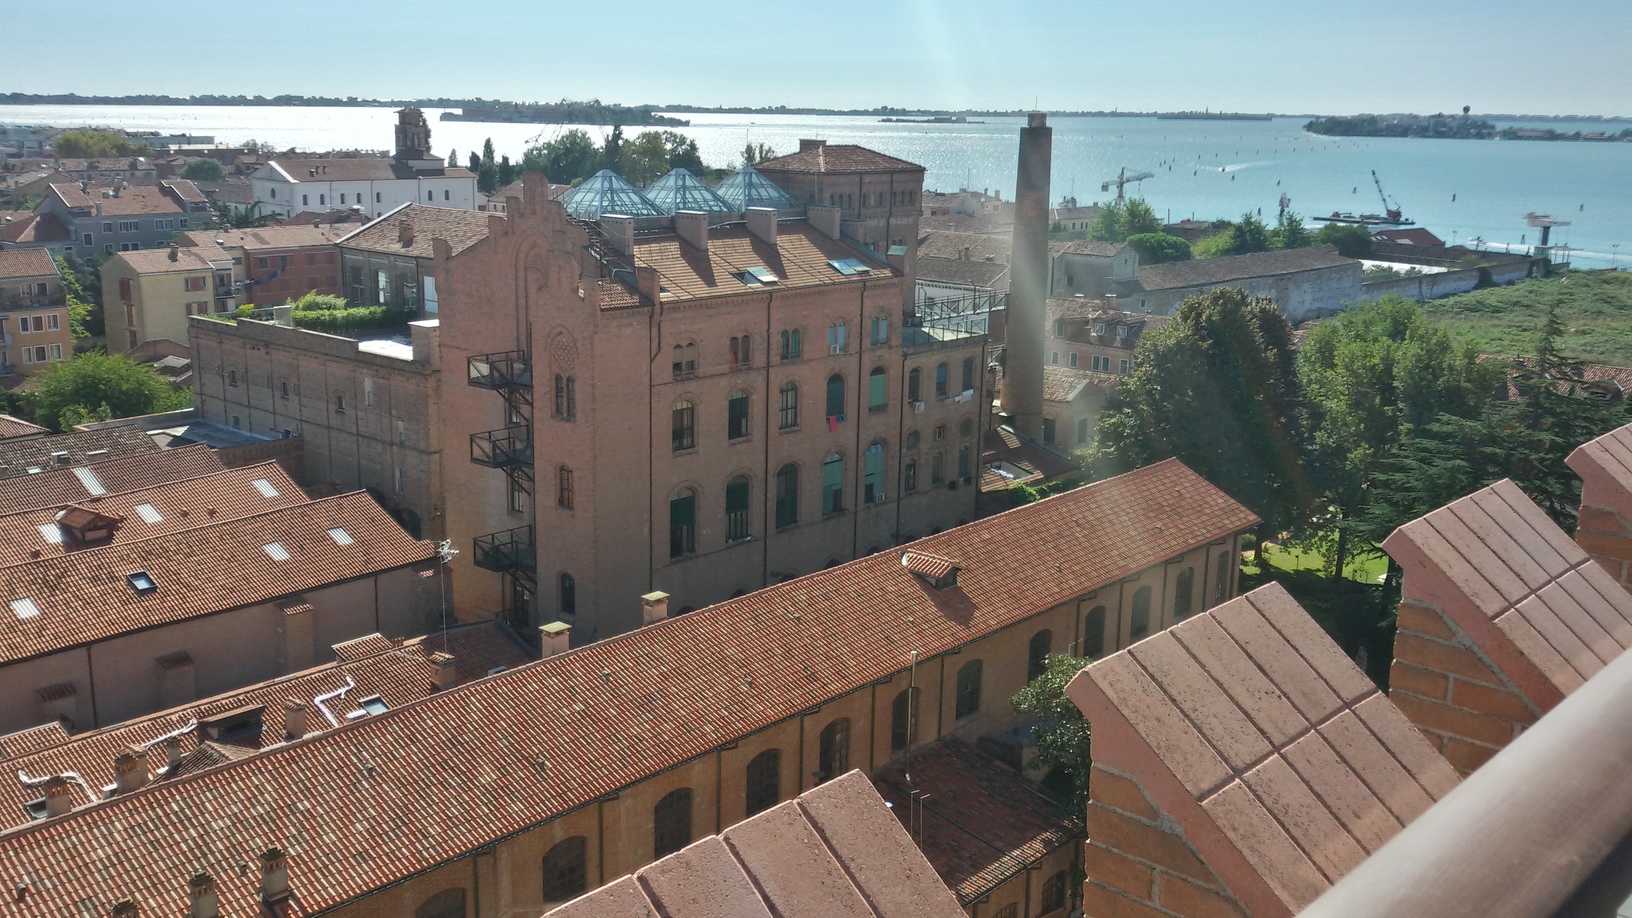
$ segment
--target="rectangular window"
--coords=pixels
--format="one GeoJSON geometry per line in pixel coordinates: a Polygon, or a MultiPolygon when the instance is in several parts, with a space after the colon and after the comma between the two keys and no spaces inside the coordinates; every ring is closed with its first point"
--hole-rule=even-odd
{"type": "Polygon", "coordinates": [[[107,233],[112,233],[114,230],[114,223],[110,221],[102,223],[102,232],[107,233]]]}
{"type": "Polygon", "coordinates": [[[564,509],[572,509],[574,505],[574,490],[573,471],[564,465],[557,469],[558,483],[558,506],[564,509]]]}
{"type": "Polygon", "coordinates": [[[776,479],[776,525],[779,530],[798,524],[798,471],[796,466],[788,465],[779,470],[776,479]]]}
{"type": "Polygon", "coordinates": [[[726,506],[726,537],[728,542],[740,541],[749,537],[749,483],[747,479],[739,477],[728,483],[725,494],[726,506]]]}
{"type": "Polygon", "coordinates": [[[847,348],[847,327],[842,321],[829,326],[829,354],[837,354],[844,353],[847,348]]]}
{"type": "Polygon", "coordinates": [[[695,551],[695,497],[692,491],[686,491],[679,496],[671,500],[669,511],[670,539],[670,557],[676,558],[695,551]]]}
{"type": "Polygon", "coordinates": [[[884,316],[876,316],[871,321],[871,342],[874,347],[886,345],[889,340],[889,319],[884,316]]]}
{"type": "Polygon", "coordinates": [[[1068,358],[1068,366],[1074,369],[1079,367],[1079,354],[1074,351],[1069,353],[1068,358]]]}
{"type": "Polygon", "coordinates": [[[1057,366],[1059,365],[1059,352],[1050,352],[1050,365],[1057,366]]]}
{"type": "Polygon", "coordinates": [[[735,440],[746,438],[749,433],[749,398],[745,392],[732,393],[728,403],[728,439],[735,440]]]}
{"type": "Polygon", "coordinates": [[[885,499],[885,492],[883,486],[884,460],[884,444],[876,443],[869,446],[864,456],[864,489],[863,500],[867,503],[882,503],[885,499]]]}
{"type": "Polygon", "coordinates": [[[694,419],[695,415],[693,405],[689,402],[681,402],[672,411],[672,447],[675,452],[692,449],[695,445],[694,419]]]}
{"type": "Polygon", "coordinates": [[[904,466],[903,481],[903,489],[907,492],[912,492],[917,490],[917,460],[913,459],[906,462],[904,466]]]}
{"type": "Polygon", "coordinates": [[[1119,373],[1122,375],[1129,375],[1131,371],[1129,359],[1124,358],[1119,360],[1119,373]]]}
{"type": "Polygon", "coordinates": [[[47,330],[52,331],[60,331],[60,316],[54,313],[47,316],[47,330]]]}
{"type": "Polygon", "coordinates": [[[835,453],[827,458],[823,464],[822,512],[824,516],[842,512],[844,508],[843,496],[844,470],[844,459],[835,453]]]}
{"type": "Polygon", "coordinates": [[[527,493],[521,483],[515,477],[509,477],[508,482],[508,507],[511,512],[524,513],[527,508],[527,493]]]}
{"type": "Polygon", "coordinates": [[[971,454],[969,446],[965,446],[960,449],[958,456],[958,476],[963,479],[968,480],[971,476],[971,454]]]}
{"type": "Polygon", "coordinates": [[[93,235],[90,233],[82,233],[82,244],[87,247],[93,246],[93,235]]]}
{"type": "Polygon", "coordinates": [[[373,407],[375,403],[374,392],[374,378],[364,377],[364,384],[365,407],[373,407]]]}
{"type": "Polygon", "coordinates": [[[801,331],[797,329],[791,329],[780,332],[780,359],[784,361],[796,360],[800,358],[802,349],[801,331]]]}
{"type": "Polygon", "coordinates": [[[787,430],[798,426],[798,388],[796,384],[788,383],[781,388],[780,393],[779,416],[779,429],[787,430]]]}

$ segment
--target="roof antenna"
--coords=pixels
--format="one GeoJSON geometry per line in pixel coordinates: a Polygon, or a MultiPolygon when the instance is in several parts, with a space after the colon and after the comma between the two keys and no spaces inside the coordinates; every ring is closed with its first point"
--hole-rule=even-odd
{"type": "Polygon", "coordinates": [[[438,586],[441,603],[441,626],[442,652],[448,652],[448,636],[449,620],[447,598],[447,584],[446,567],[459,552],[452,544],[450,538],[437,542],[437,552],[440,564],[443,569],[438,586]]]}

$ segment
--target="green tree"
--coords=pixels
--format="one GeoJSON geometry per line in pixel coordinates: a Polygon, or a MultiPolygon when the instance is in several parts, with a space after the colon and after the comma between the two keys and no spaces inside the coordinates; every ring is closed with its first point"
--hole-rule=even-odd
{"type": "Polygon", "coordinates": [[[1051,654],[1046,658],[1044,671],[1010,699],[1016,713],[1037,718],[1032,732],[1038,746],[1039,760],[1051,768],[1044,784],[1067,795],[1066,818],[1079,829],[1087,813],[1089,776],[1091,767],[1091,725],[1065,692],[1066,686],[1092,660],[1067,655],[1051,654]]]}
{"type": "Polygon", "coordinates": [[[743,153],[743,165],[752,166],[776,157],[776,151],[764,143],[755,144],[750,141],[745,147],[743,153]]]}
{"type": "Polygon", "coordinates": [[[1274,249],[1292,249],[1306,247],[1312,243],[1313,237],[1309,232],[1302,218],[1288,209],[1280,214],[1276,226],[1271,232],[1271,242],[1274,249]]]}
{"type": "Polygon", "coordinates": [[[622,169],[623,133],[621,125],[614,125],[603,141],[601,152],[602,168],[611,170],[620,174],[622,169]]]}
{"type": "Polygon", "coordinates": [[[1268,251],[1271,246],[1269,230],[1262,220],[1251,213],[1247,213],[1230,228],[1230,254],[1237,255],[1268,251]]]}
{"type": "Polygon", "coordinates": [[[70,318],[72,337],[76,340],[92,337],[99,337],[105,334],[104,316],[100,298],[100,275],[94,266],[89,266],[74,253],[69,252],[55,259],[59,272],[62,277],[70,318]]]}
{"type": "Polygon", "coordinates": [[[1131,375],[1116,388],[1100,417],[1096,442],[1090,454],[1091,469],[1100,478],[1175,456],[1219,488],[1259,514],[1277,532],[1300,522],[1312,493],[1304,466],[1303,398],[1297,374],[1290,324],[1268,298],[1250,297],[1238,288],[1224,288],[1185,299],[1165,325],[1142,334],[1131,375]]]}
{"type": "Polygon", "coordinates": [[[667,148],[668,169],[682,168],[699,175],[707,170],[701,158],[697,143],[694,139],[673,131],[664,131],[661,136],[667,148]]]}
{"type": "Polygon", "coordinates": [[[482,164],[481,158],[479,154],[473,151],[469,154],[467,168],[473,174],[479,174],[482,164]]]}
{"type": "Polygon", "coordinates": [[[1126,243],[1138,253],[1140,265],[1152,265],[1179,261],[1190,260],[1193,256],[1191,245],[1185,239],[1163,233],[1140,233],[1127,238],[1126,243]]]}
{"type": "Polygon", "coordinates": [[[1159,233],[1162,225],[1160,219],[1150,205],[1140,197],[1127,200],[1120,216],[1119,230],[1124,240],[1136,235],[1159,233]]]}
{"type": "Polygon", "coordinates": [[[456,168],[459,163],[458,155],[455,149],[450,148],[445,161],[446,166],[450,168],[456,168]]]}
{"type": "Polygon", "coordinates": [[[192,181],[217,182],[224,180],[226,173],[224,166],[216,160],[208,158],[198,158],[190,161],[181,172],[181,177],[192,181]]]}
{"type": "Polygon", "coordinates": [[[622,145],[619,174],[635,186],[645,187],[669,170],[668,146],[660,132],[647,130],[622,145]]]}
{"type": "Polygon", "coordinates": [[[498,172],[497,183],[498,187],[502,188],[512,183],[518,176],[518,170],[512,163],[507,154],[501,157],[497,168],[498,172]]]}
{"type": "Polygon", "coordinates": [[[574,128],[564,132],[555,140],[535,145],[526,151],[520,166],[521,170],[544,173],[552,183],[571,184],[592,175],[601,168],[601,155],[588,133],[581,129],[574,128]]]}
{"type": "Polygon", "coordinates": [[[1370,230],[1364,226],[1355,224],[1326,223],[1315,235],[1314,242],[1318,245],[1334,245],[1341,256],[1358,259],[1368,257],[1372,254],[1373,242],[1370,230]]]}
{"type": "Polygon", "coordinates": [[[483,151],[476,170],[478,179],[478,190],[487,195],[493,194],[499,186],[499,171],[491,138],[484,140],[483,151]]]}
{"type": "Polygon", "coordinates": [[[145,144],[133,142],[120,132],[87,128],[63,131],[52,138],[52,150],[56,156],[68,158],[91,158],[104,157],[147,156],[153,151],[145,144]]]}
{"type": "Polygon", "coordinates": [[[122,418],[184,408],[191,403],[189,393],[173,390],[167,380],[150,367],[136,363],[121,355],[111,355],[99,350],[79,355],[72,360],[50,364],[35,380],[35,415],[38,423],[56,429],[63,429],[88,420],[122,418]]]}

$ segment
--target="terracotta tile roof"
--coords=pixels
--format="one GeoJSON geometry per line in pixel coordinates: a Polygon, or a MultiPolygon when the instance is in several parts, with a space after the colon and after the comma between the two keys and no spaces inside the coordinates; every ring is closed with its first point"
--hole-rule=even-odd
{"type": "Polygon", "coordinates": [[[231,254],[212,244],[147,249],[118,253],[112,258],[122,260],[138,275],[147,275],[180,272],[194,272],[217,270],[210,262],[226,263],[224,270],[231,267],[231,254]],[[176,255],[174,259],[170,257],[172,253],[176,255]]]}
{"type": "Polygon", "coordinates": [[[987,288],[998,293],[1008,292],[1009,286],[1010,265],[1003,263],[967,260],[952,258],[924,257],[920,255],[917,264],[917,277],[919,281],[936,282],[954,285],[987,288]]]}
{"type": "Polygon", "coordinates": [[[214,451],[202,443],[170,450],[142,453],[85,464],[83,452],[75,452],[78,462],[70,467],[48,468],[36,474],[21,474],[0,480],[0,514],[79,501],[94,496],[91,492],[98,487],[110,494],[136,490],[165,482],[191,478],[219,471],[225,468],[214,451]]]}
{"type": "Polygon", "coordinates": [[[90,453],[105,453],[106,459],[157,452],[160,447],[138,427],[129,424],[116,427],[86,431],[75,431],[38,438],[0,441],[0,479],[30,473],[30,469],[44,469],[53,467],[53,454],[67,453],[67,465],[85,464],[90,453]]]}
{"type": "Polygon", "coordinates": [[[634,256],[637,263],[657,269],[666,299],[695,299],[717,296],[734,296],[770,290],[856,283],[899,275],[874,255],[840,240],[834,240],[800,220],[779,223],[777,245],[773,247],[753,237],[743,225],[727,226],[710,230],[706,254],[670,234],[636,239],[634,256]],[[767,268],[779,278],[774,286],[765,288],[745,286],[740,276],[752,268],[767,268]],[[827,262],[846,258],[858,259],[871,268],[871,275],[843,275],[827,262]]]}
{"type": "Polygon", "coordinates": [[[179,234],[177,238],[184,245],[199,245],[226,248],[241,248],[249,252],[272,249],[283,249],[303,247],[322,247],[332,245],[356,228],[351,226],[330,224],[316,227],[309,224],[290,223],[285,225],[233,230],[203,230],[179,234]]]}
{"type": "Polygon", "coordinates": [[[315,222],[323,225],[342,224],[349,224],[354,227],[372,222],[372,217],[360,211],[342,210],[334,209],[322,212],[314,211],[303,211],[288,217],[271,217],[272,225],[290,226],[295,225],[311,225],[315,222]]]}
{"type": "Polygon", "coordinates": [[[1305,248],[1192,260],[1139,267],[1137,284],[1146,291],[1178,289],[1352,265],[1358,266],[1358,261],[1340,256],[1334,246],[1318,246],[1305,248]]]}
{"type": "Polygon", "coordinates": [[[0,567],[0,603],[29,598],[37,613],[0,609],[8,626],[0,631],[0,663],[12,662],[146,628],[264,602],[336,582],[428,561],[436,556],[432,544],[412,539],[365,491],[289,506],[238,519],[205,525],[160,536],[0,567]],[[147,571],[158,588],[139,592],[126,579],[134,571],[147,571]],[[327,530],[342,527],[353,537],[353,544],[340,546],[327,530]],[[290,557],[276,561],[265,544],[279,544],[290,557]],[[85,609],[99,610],[93,617],[81,614],[85,609]]]}
{"type": "Polygon", "coordinates": [[[1104,257],[1115,257],[1125,248],[1125,244],[1090,240],[1076,240],[1064,245],[1060,252],[1064,254],[1082,255],[1104,257]]]}
{"type": "Polygon", "coordinates": [[[596,280],[595,285],[598,294],[597,303],[601,309],[613,309],[626,308],[640,305],[641,301],[639,295],[630,287],[620,282],[607,280],[596,280]]]}
{"type": "Polygon", "coordinates": [[[297,159],[274,157],[266,165],[291,182],[339,182],[411,179],[418,177],[470,177],[468,170],[456,167],[419,173],[405,164],[384,157],[360,157],[297,159]],[[320,170],[317,175],[310,174],[313,169],[320,170]]]}
{"type": "Polygon", "coordinates": [[[1015,484],[1017,479],[1009,477],[994,469],[992,465],[1001,463],[1025,471],[1029,476],[1019,479],[1023,484],[1038,481],[1053,481],[1081,474],[1081,467],[1068,456],[1041,444],[1021,437],[1009,427],[1001,427],[986,433],[983,439],[979,485],[983,492],[1003,491],[1015,484]]]}
{"type": "Polygon", "coordinates": [[[252,759],[29,828],[0,841],[0,864],[29,864],[39,879],[17,915],[57,915],[87,896],[104,905],[132,893],[181,907],[188,870],[209,868],[221,881],[223,914],[252,914],[255,877],[239,877],[233,865],[274,842],[288,845],[302,866],[294,883],[303,905],[315,912],[562,813],[720,745],[906,668],[910,650],[930,657],[1212,541],[1249,528],[1259,519],[1176,461],[1170,460],[915,542],[913,548],[962,560],[957,588],[935,591],[903,569],[896,554],[885,552],[574,650],[252,759]],[[335,775],[357,775],[360,760],[372,767],[368,802],[335,775]],[[270,793],[310,803],[302,808],[264,806],[270,793]],[[101,879],[104,863],[123,864],[117,884],[101,879]],[[356,858],[358,839],[367,839],[368,858],[356,858]],[[459,744],[426,740],[457,733],[459,744]]]}
{"type": "Polygon", "coordinates": [[[1099,378],[1116,379],[1115,375],[1046,364],[1043,368],[1043,396],[1045,401],[1070,402],[1083,388],[1099,378]]]}
{"type": "Polygon", "coordinates": [[[1632,597],[1510,480],[1503,480],[1400,527],[1382,545],[1403,569],[1402,597],[1436,608],[1463,630],[1528,697],[1547,711],[1632,645],[1632,597]]]}
{"type": "Polygon", "coordinates": [[[1425,228],[1417,227],[1413,228],[1395,228],[1376,230],[1371,234],[1374,239],[1388,242],[1436,247],[1444,246],[1444,241],[1425,228]]]}
{"type": "Polygon", "coordinates": [[[0,279],[30,278],[48,276],[60,276],[54,260],[48,252],[42,249],[0,249],[0,279]]]}
{"type": "Polygon", "coordinates": [[[5,414],[0,414],[0,440],[22,437],[31,437],[49,433],[49,429],[33,423],[5,414]]]}
{"type": "Polygon", "coordinates": [[[70,238],[67,226],[55,215],[47,213],[31,215],[0,227],[0,241],[20,245],[38,245],[66,241],[70,238]]]}
{"type": "Polygon", "coordinates": [[[1071,682],[1068,692],[1095,727],[1095,762],[1133,775],[1147,796],[1176,820],[1191,843],[1254,914],[1294,914],[1458,784],[1456,774],[1405,717],[1278,584],[1271,584],[1193,617],[1088,666],[1071,682]]]}
{"type": "Polygon", "coordinates": [[[919,232],[939,232],[987,235],[1003,235],[1006,239],[1013,230],[1013,214],[1007,211],[974,215],[954,214],[920,218],[919,232]]]}
{"type": "Polygon", "coordinates": [[[57,183],[50,186],[67,206],[75,208],[99,208],[98,216],[121,216],[179,214],[188,212],[182,202],[194,200],[201,202],[206,200],[188,180],[170,180],[164,185],[155,186],[133,185],[126,186],[115,196],[102,196],[100,189],[93,196],[82,193],[78,184],[57,183]]]}
{"type": "Polygon", "coordinates": [[[715,916],[877,916],[881,918],[963,918],[964,912],[861,772],[855,770],[664,858],[587,895],[547,912],[545,918],[657,918],[711,918],[715,916]]]}
{"type": "Polygon", "coordinates": [[[447,240],[454,256],[487,237],[491,218],[503,216],[495,213],[443,208],[418,204],[407,204],[393,210],[371,223],[336,241],[344,249],[369,251],[431,259],[433,240],[438,237],[447,240]],[[400,229],[405,222],[413,229],[412,240],[405,244],[400,241],[400,229]]]}
{"type": "Polygon", "coordinates": [[[839,144],[824,144],[759,163],[755,167],[763,172],[820,173],[846,173],[892,171],[906,171],[925,172],[923,166],[857,145],[839,144]]]}
{"type": "Polygon", "coordinates": [[[972,233],[931,231],[920,235],[918,249],[919,257],[956,258],[975,261],[1008,263],[1011,257],[1012,237],[984,235],[972,233]]]}
{"type": "MultiPolygon", "coordinates": [[[[342,699],[325,705],[341,722],[363,700],[377,695],[392,710],[431,695],[436,668],[430,657],[445,650],[455,657],[459,684],[482,678],[495,666],[517,667],[532,659],[505,625],[495,621],[453,627],[446,634],[415,638],[398,647],[378,634],[361,639],[377,646],[375,652],[352,657],[114,725],[69,736],[57,722],[0,737],[0,831],[29,821],[22,805],[40,794],[10,778],[19,771],[35,776],[74,771],[84,776],[94,789],[114,782],[113,758],[131,746],[145,746],[188,725],[226,712],[256,706],[263,707],[260,732],[234,741],[247,754],[285,741],[285,702],[292,698],[307,703],[308,731],[319,732],[333,729],[314,702],[318,696],[346,687],[348,677],[356,684],[342,699]]],[[[199,731],[189,730],[181,738],[180,752],[190,758],[190,771],[199,771],[210,756],[190,757],[205,744],[199,731]]],[[[163,774],[166,753],[162,746],[152,746],[149,761],[156,778],[173,778],[181,774],[163,774]]]]}
{"type": "Polygon", "coordinates": [[[306,495],[275,461],[269,461],[258,465],[224,470],[182,480],[173,480],[129,491],[77,498],[71,506],[121,520],[111,541],[83,547],[64,537],[61,529],[71,524],[60,503],[0,514],[0,566],[47,557],[99,549],[108,544],[118,544],[261,513],[274,508],[307,502],[306,495]],[[274,496],[267,496],[255,482],[264,481],[274,496]]]}
{"type": "Polygon", "coordinates": [[[1009,767],[950,737],[926,746],[878,771],[872,778],[875,788],[892,806],[894,814],[911,831],[914,790],[929,795],[922,807],[923,825],[917,843],[942,880],[967,907],[1048,854],[1076,840],[1066,823],[1062,804],[1009,767]]]}

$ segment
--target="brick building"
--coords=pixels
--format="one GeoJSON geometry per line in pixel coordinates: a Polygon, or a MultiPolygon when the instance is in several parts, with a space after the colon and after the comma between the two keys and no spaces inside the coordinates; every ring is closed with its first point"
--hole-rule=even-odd
{"type": "Polygon", "coordinates": [[[488,235],[490,224],[489,213],[410,203],[394,208],[376,220],[343,236],[336,243],[340,251],[343,292],[353,306],[382,305],[414,310],[433,317],[440,309],[432,241],[441,238],[449,244],[451,254],[457,255],[488,235]]]}
{"type": "Polygon", "coordinates": [[[329,295],[342,295],[339,254],[334,244],[351,230],[349,225],[291,225],[235,230],[224,229],[182,233],[177,240],[181,246],[211,246],[221,248],[231,256],[236,267],[235,282],[241,294],[240,301],[258,306],[276,305],[312,292],[329,295]]]}
{"type": "Polygon", "coordinates": [[[62,280],[54,258],[44,249],[0,250],[0,376],[14,372],[33,373],[52,363],[71,358],[73,353],[71,327],[62,280]]]}

